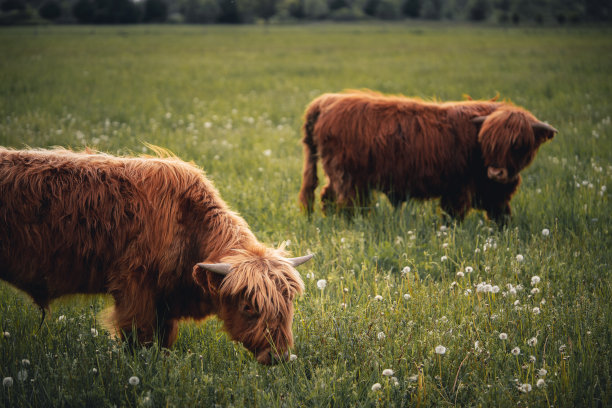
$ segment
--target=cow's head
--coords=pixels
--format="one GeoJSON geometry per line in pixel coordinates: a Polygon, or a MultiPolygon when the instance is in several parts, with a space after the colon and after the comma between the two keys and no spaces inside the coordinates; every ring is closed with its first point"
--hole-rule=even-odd
{"type": "Polygon", "coordinates": [[[289,349],[293,346],[292,324],[294,311],[293,302],[296,295],[303,293],[304,285],[299,274],[294,268],[312,258],[312,255],[295,258],[285,258],[281,250],[264,249],[258,254],[240,250],[234,255],[222,259],[223,263],[208,264],[204,263],[197,264],[194,268],[193,276],[197,283],[210,293],[218,316],[224,322],[224,328],[233,340],[240,342],[253,353],[258,362],[267,365],[287,358],[289,349]]]}
{"type": "Polygon", "coordinates": [[[487,177],[492,180],[502,183],[512,182],[518,178],[519,172],[531,163],[540,145],[546,141],[552,139],[558,131],[553,127],[536,119],[532,114],[523,109],[512,106],[506,106],[495,111],[489,115],[476,117],[471,120],[479,127],[478,140],[480,145],[487,177]]]}

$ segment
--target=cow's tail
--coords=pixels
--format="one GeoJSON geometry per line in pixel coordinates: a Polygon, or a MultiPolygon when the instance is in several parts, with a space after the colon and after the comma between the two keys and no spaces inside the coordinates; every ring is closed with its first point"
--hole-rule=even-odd
{"type": "Polygon", "coordinates": [[[306,110],[303,127],[302,126],[303,136],[302,140],[304,156],[304,163],[302,177],[302,186],[299,194],[299,198],[302,208],[309,214],[313,213],[314,201],[314,192],[318,184],[317,172],[318,150],[313,136],[315,124],[320,114],[320,106],[315,100],[306,110]]]}

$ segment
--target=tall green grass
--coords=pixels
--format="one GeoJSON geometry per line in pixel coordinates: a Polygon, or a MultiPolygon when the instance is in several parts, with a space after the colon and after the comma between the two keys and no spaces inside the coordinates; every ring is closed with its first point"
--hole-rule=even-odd
{"type": "Polygon", "coordinates": [[[111,302],[105,296],[58,301],[39,330],[40,313],[26,296],[0,283],[0,378],[12,377],[14,385],[0,387],[0,405],[7,406],[564,406],[608,406],[612,404],[611,351],[611,227],[612,145],[611,139],[612,47],[609,29],[505,29],[468,25],[338,25],[210,27],[206,26],[72,27],[13,28],[0,30],[0,145],[18,148],[61,145],[77,149],[87,146],[117,154],[149,153],[144,142],[159,145],[204,168],[230,206],[242,214],[260,240],[274,246],[288,240],[292,254],[316,253],[314,260],[299,269],[306,283],[306,294],[297,300],[294,326],[296,360],[270,368],[259,366],[243,347],[230,341],[214,319],[203,324],[183,323],[177,344],[170,352],[154,347],[133,352],[111,339],[98,322],[98,313],[111,302]],[[394,211],[384,196],[375,196],[370,209],[352,220],[315,213],[311,220],[301,214],[297,203],[302,159],[299,130],[304,106],[319,93],[347,88],[368,88],[430,99],[490,98],[498,94],[526,108],[561,131],[553,141],[543,146],[512,203],[515,217],[507,228],[500,230],[475,211],[462,223],[444,226],[435,202],[411,202],[394,211]],[[328,281],[323,291],[316,287],[319,279],[328,281]],[[434,353],[439,344],[447,348],[444,355],[434,353]],[[381,375],[385,368],[395,372],[389,377],[381,375]],[[139,385],[128,383],[134,375],[139,385]]]}

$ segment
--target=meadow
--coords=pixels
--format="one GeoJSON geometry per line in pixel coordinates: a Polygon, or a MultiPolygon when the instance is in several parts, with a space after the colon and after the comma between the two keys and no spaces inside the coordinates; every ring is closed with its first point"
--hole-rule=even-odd
{"type": "Polygon", "coordinates": [[[261,407],[388,406],[604,407],[612,405],[612,277],[610,188],[612,184],[612,32],[610,28],[495,28],[483,26],[398,23],[282,26],[213,26],[29,27],[0,29],[0,145],[14,148],[64,146],[79,150],[86,146],[115,154],[153,154],[144,143],[159,145],[204,168],[230,206],[242,215],[260,240],[275,247],[286,241],[292,255],[315,254],[314,260],[299,268],[307,289],[296,302],[294,360],[271,367],[261,367],[241,345],[230,341],[215,318],[202,324],[182,323],[177,344],[169,351],[154,347],[133,351],[116,342],[100,324],[99,313],[111,303],[108,297],[78,297],[57,301],[39,330],[40,312],[26,296],[0,281],[0,407],[257,406],[261,407]],[[438,100],[487,99],[497,95],[524,107],[559,129],[559,135],[542,147],[533,164],[523,172],[523,184],[512,202],[514,216],[508,227],[500,229],[475,210],[462,223],[444,224],[436,202],[409,202],[395,211],[384,196],[376,195],[368,210],[352,219],[316,211],[311,220],[300,212],[298,201],[302,161],[300,128],[305,105],[320,93],[359,87],[438,100]]]}

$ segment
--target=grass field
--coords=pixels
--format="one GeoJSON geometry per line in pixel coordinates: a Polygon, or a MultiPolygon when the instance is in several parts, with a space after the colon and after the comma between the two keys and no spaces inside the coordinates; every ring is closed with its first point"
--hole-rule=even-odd
{"type": "Polygon", "coordinates": [[[608,28],[497,28],[414,24],[362,25],[250,26],[29,27],[0,29],[0,145],[18,148],[61,145],[79,149],[86,146],[117,154],[151,153],[142,142],[160,145],[204,168],[230,206],[241,213],[260,240],[274,246],[289,239],[288,249],[296,256],[312,251],[317,257],[300,269],[307,291],[296,303],[294,325],[296,360],[270,368],[260,366],[242,346],[231,342],[214,319],[203,324],[183,323],[176,346],[167,353],[155,347],[132,353],[110,338],[99,322],[98,313],[110,303],[104,296],[57,301],[39,331],[40,312],[27,297],[1,282],[0,288],[0,407],[76,406],[260,406],[509,406],[603,407],[612,405],[612,276],[610,188],[612,184],[612,30],[608,28]],[[554,140],[542,147],[534,163],[523,174],[523,184],[512,202],[515,217],[507,228],[500,230],[475,211],[461,224],[443,226],[436,202],[410,202],[395,212],[384,196],[376,196],[369,212],[352,220],[316,212],[311,221],[301,214],[297,201],[302,161],[300,138],[301,115],[307,103],[322,92],[364,87],[430,99],[491,98],[498,93],[560,129],[554,140]],[[324,291],[316,287],[319,279],[328,281],[324,291]],[[435,354],[436,346],[445,346],[445,354],[435,354]]]}

